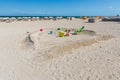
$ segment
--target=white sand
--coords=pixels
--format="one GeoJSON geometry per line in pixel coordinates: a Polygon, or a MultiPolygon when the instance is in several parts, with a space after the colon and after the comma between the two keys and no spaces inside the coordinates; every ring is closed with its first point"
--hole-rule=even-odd
{"type": "Polygon", "coordinates": [[[45,20],[47,21],[32,21],[22,22],[4,23],[0,23],[0,80],[120,80],[120,23],[112,22],[104,22],[88,23],[84,23],[84,21],[80,20],[76,20],[68,21],[70,20],[49,21],[45,20]],[[49,35],[47,31],[54,30],[58,27],[69,28],[79,28],[83,26],[85,26],[86,31],[87,30],[92,30],[96,32],[96,35],[92,36],[88,35],[74,35],[69,37],[59,38],[61,37],[56,37],[56,35],[49,35]],[[25,37],[29,34],[26,34],[27,32],[31,32],[31,40],[34,41],[34,44],[25,41],[25,37]],[[39,30],[40,28],[44,28],[44,32],[40,34],[39,30]]]}

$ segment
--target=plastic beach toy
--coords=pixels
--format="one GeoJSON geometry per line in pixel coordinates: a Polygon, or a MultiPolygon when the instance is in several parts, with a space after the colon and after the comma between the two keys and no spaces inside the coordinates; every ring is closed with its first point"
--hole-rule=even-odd
{"type": "Polygon", "coordinates": [[[76,35],[78,33],[78,29],[77,28],[74,32],[76,35]]]}
{"type": "Polygon", "coordinates": [[[52,32],[51,30],[49,34],[53,34],[53,30],[52,32]]]}
{"type": "Polygon", "coordinates": [[[65,32],[68,32],[67,28],[66,30],[65,28],[65,32]]]}
{"type": "Polygon", "coordinates": [[[70,36],[72,35],[68,32],[68,34],[67,32],[65,36],[70,36]]]}
{"type": "Polygon", "coordinates": [[[44,29],[40,29],[40,32],[44,31],[42,30],[44,29]]]}
{"type": "Polygon", "coordinates": [[[84,28],[84,25],[80,30],[79,32],[82,32],[84,28]]]}
{"type": "Polygon", "coordinates": [[[59,33],[59,37],[64,37],[64,35],[65,33],[61,31],[59,33]]]}
{"type": "Polygon", "coordinates": [[[84,27],[80,28],[80,30],[76,29],[74,33],[76,35],[78,35],[82,33],[84,28],[86,27],[82,26],[84,27]]]}
{"type": "Polygon", "coordinates": [[[69,33],[72,31],[69,29],[68,32],[69,33]]]}
{"type": "Polygon", "coordinates": [[[57,28],[57,30],[61,30],[61,28],[57,28]]]}

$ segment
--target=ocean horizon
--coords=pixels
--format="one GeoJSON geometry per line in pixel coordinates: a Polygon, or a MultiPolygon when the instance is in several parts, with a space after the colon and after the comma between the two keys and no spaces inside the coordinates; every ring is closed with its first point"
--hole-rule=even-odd
{"type": "MultiPolygon", "coordinates": [[[[90,18],[97,17],[97,16],[0,16],[0,18],[7,18],[5,17],[9,18],[16,17],[14,18],[23,17],[27,17],[31,18],[36,17],[43,18],[48,17],[49,18],[50,17],[55,18],[59,17],[66,18],[71,17],[78,18],[82,18],[86,17],[90,18]]],[[[116,17],[114,16],[98,16],[100,17],[116,17]]]]}

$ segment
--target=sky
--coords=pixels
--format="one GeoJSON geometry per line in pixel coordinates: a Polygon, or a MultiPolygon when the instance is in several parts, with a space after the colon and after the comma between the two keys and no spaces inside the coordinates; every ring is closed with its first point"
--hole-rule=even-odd
{"type": "Polygon", "coordinates": [[[0,0],[0,16],[8,16],[10,15],[19,16],[23,15],[22,16],[32,15],[30,16],[35,15],[33,16],[37,15],[41,16],[45,15],[54,16],[117,16],[115,15],[120,14],[120,0],[0,0]]]}

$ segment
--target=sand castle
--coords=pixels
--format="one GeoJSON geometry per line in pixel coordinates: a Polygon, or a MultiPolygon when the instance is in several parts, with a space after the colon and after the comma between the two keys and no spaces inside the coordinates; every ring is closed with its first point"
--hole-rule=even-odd
{"type": "Polygon", "coordinates": [[[44,60],[54,59],[55,58],[66,54],[66,52],[68,53],[74,49],[78,49],[82,47],[86,47],[90,46],[94,44],[96,44],[102,41],[106,41],[115,37],[111,35],[102,35],[98,34],[94,31],[90,30],[84,30],[85,27],[83,26],[84,27],[80,28],[80,30],[73,29],[71,28],[68,32],[68,29],[64,28],[58,28],[55,30],[54,28],[53,30],[51,29],[46,29],[46,31],[44,31],[42,29],[40,29],[40,32],[29,33],[27,37],[26,35],[23,45],[25,45],[26,48],[32,46],[30,45],[31,43],[33,47],[30,48],[34,48],[35,51],[36,49],[38,54],[39,52],[39,51],[43,50],[42,53],[41,52],[42,60],[43,62],[43,58],[44,56],[44,60]],[[46,33],[50,30],[51,30],[54,32],[56,31],[56,33],[52,34],[54,36],[50,37],[53,39],[48,38],[52,35],[50,35],[46,33]],[[40,47],[43,45],[43,46],[47,46],[47,49],[44,50],[40,47]],[[87,36],[85,35],[87,35],[88,39],[87,37],[85,40],[79,37],[87,36]],[[74,41],[69,41],[73,38],[78,38],[76,39],[72,40],[74,41]],[[61,38],[61,40],[62,41],[57,40],[60,39],[59,37],[63,37],[65,38],[61,38]],[[72,31],[76,31],[73,33],[70,33],[70,30],[72,31]],[[47,40],[40,40],[40,38],[43,38],[47,40]],[[67,34],[67,32],[71,34],[71,36],[67,34]],[[41,32],[41,30],[42,30],[44,32],[41,32]],[[66,36],[70,36],[69,37],[65,37],[66,36]],[[58,36],[55,35],[59,35],[59,36],[58,38],[58,36]]]}

